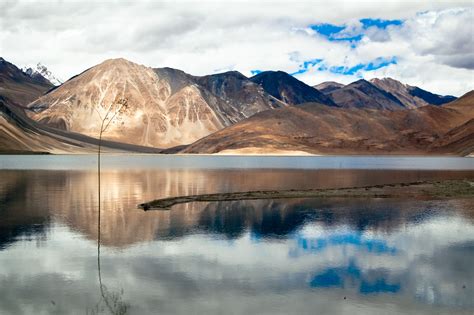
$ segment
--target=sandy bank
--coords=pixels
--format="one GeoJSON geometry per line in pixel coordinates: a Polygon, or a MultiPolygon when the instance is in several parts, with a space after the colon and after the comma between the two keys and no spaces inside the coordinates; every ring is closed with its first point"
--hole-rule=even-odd
{"type": "Polygon", "coordinates": [[[168,210],[174,205],[192,202],[207,202],[226,201],[245,200],[268,199],[301,198],[404,198],[408,199],[413,198],[424,198],[428,199],[433,198],[474,198],[474,182],[467,180],[449,180],[438,182],[425,182],[405,183],[359,187],[328,189],[288,190],[257,191],[237,192],[209,194],[182,196],[160,199],[155,200],[138,205],[138,207],[147,210],[168,210]]]}

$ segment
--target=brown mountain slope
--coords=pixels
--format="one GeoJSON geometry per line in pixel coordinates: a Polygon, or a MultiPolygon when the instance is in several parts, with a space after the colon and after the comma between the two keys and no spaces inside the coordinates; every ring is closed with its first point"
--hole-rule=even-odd
{"type": "Polygon", "coordinates": [[[331,92],[341,88],[344,87],[344,84],[332,81],[326,81],[312,87],[314,88],[321,92],[325,94],[327,94],[331,92]]]}
{"type": "MultiPolygon", "coordinates": [[[[461,155],[470,155],[474,154],[474,119],[467,120],[467,122],[452,129],[435,142],[433,146],[441,152],[455,152],[461,155]]],[[[467,93],[456,100],[443,107],[457,111],[468,117],[474,117],[474,90],[467,93]]]]}
{"type": "MultiPolygon", "coordinates": [[[[37,76],[32,77],[28,76],[18,68],[2,59],[0,65],[0,153],[17,153],[46,152],[50,153],[91,152],[96,152],[98,141],[97,139],[74,133],[62,130],[54,129],[34,121],[27,117],[22,106],[26,102],[39,96],[48,88],[52,85],[43,83],[47,81],[37,76]]],[[[156,149],[141,147],[104,141],[104,151],[115,152],[160,152],[156,149]]]]}
{"type": "Polygon", "coordinates": [[[32,77],[26,74],[14,65],[0,57],[0,95],[8,98],[10,102],[18,106],[24,106],[31,102],[50,89],[54,87],[49,81],[40,76],[32,77]]]}
{"type": "Polygon", "coordinates": [[[259,111],[285,105],[267,94],[260,87],[241,75],[230,73],[199,78],[171,68],[154,69],[133,63],[124,59],[112,59],[104,62],[71,79],[53,91],[30,104],[29,108],[33,111],[32,118],[50,126],[80,133],[93,137],[98,135],[101,121],[111,105],[124,99],[128,101],[128,110],[117,116],[110,126],[105,137],[110,140],[139,145],[164,148],[190,143],[254,114],[259,111]],[[231,91],[235,86],[252,91],[249,93],[231,91]]]}
{"type": "MultiPolygon", "coordinates": [[[[51,128],[30,119],[21,108],[11,104],[6,98],[0,96],[0,153],[31,153],[35,152],[56,153],[97,153],[98,139],[66,131],[51,128]]],[[[159,149],[138,146],[108,141],[102,141],[102,150],[105,152],[130,152],[153,153],[160,153],[159,149]]]]}
{"type": "Polygon", "coordinates": [[[383,78],[381,79],[375,78],[369,81],[380,89],[391,94],[397,98],[406,108],[414,108],[429,105],[441,105],[452,101],[456,99],[454,96],[443,96],[432,93],[417,87],[404,84],[398,81],[391,78],[383,78]]]}
{"type": "Polygon", "coordinates": [[[469,116],[474,116],[474,90],[468,92],[456,100],[445,105],[443,107],[457,110],[462,112],[469,116]]]}
{"type": "Polygon", "coordinates": [[[470,155],[474,154],[474,119],[472,119],[460,126],[454,128],[445,134],[433,144],[436,150],[443,153],[456,153],[463,156],[470,155]]]}
{"type": "Polygon", "coordinates": [[[377,87],[368,81],[362,79],[328,93],[327,95],[331,97],[337,105],[347,108],[361,108],[384,109],[397,110],[405,108],[402,102],[401,102],[393,95],[377,87]]]}
{"type": "Polygon", "coordinates": [[[434,153],[438,152],[455,154],[460,151],[446,151],[441,152],[436,144],[443,135],[452,129],[465,123],[473,117],[457,109],[428,106],[416,109],[395,111],[383,110],[327,107],[320,104],[310,103],[295,107],[290,107],[258,113],[252,117],[211,135],[187,147],[183,152],[188,153],[211,153],[248,150],[271,152],[281,150],[328,154],[413,154],[434,153]]]}

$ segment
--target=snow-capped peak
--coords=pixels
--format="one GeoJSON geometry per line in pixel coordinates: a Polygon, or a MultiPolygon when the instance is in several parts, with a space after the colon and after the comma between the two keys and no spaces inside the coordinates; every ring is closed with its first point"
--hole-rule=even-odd
{"type": "Polygon", "coordinates": [[[52,74],[52,72],[47,69],[47,67],[40,63],[36,63],[38,64],[36,66],[28,67],[23,67],[21,70],[26,74],[31,77],[33,77],[37,75],[40,75],[56,86],[60,85],[64,82],[52,74]]]}

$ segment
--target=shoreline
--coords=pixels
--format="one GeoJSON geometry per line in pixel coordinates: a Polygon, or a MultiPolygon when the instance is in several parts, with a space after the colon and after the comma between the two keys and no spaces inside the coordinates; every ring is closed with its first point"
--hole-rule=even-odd
{"type": "MultiPolygon", "coordinates": [[[[474,158],[474,154],[466,155],[465,156],[453,154],[426,154],[404,153],[397,153],[391,154],[383,153],[379,154],[357,153],[325,154],[315,154],[309,153],[305,154],[289,153],[219,153],[157,153],[135,152],[101,152],[101,156],[117,156],[121,155],[152,156],[197,156],[230,157],[247,157],[251,156],[264,157],[338,157],[342,156],[349,157],[449,157],[470,158],[474,158]]],[[[82,156],[93,155],[97,156],[97,152],[66,152],[56,153],[36,151],[14,152],[4,151],[6,152],[0,152],[0,156],[22,155],[24,156],[33,155],[62,156],[66,155],[75,156],[82,156]]]]}
{"type": "Polygon", "coordinates": [[[467,180],[446,180],[444,181],[427,181],[357,187],[319,189],[297,190],[279,190],[238,192],[207,194],[180,196],[158,199],[140,204],[137,206],[145,211],[152,210],[170,210],[173,205],[183,204],[193,202],[206,202],[229,201],[247,200],[270,199],[316,198],[416,198],[420,199],[427,198],[435,199],[452,198],[474,198],[474,182],[467,180]]]}

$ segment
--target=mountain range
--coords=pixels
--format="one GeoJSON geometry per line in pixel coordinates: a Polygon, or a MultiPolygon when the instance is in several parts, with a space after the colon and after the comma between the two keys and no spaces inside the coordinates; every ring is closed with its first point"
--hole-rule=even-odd
{"type": "Polygon", "coordinates": [[[282,71],[265,71],[249,78],[236,71],[232,71],[204,76],[194,76],[177,69],[167,68],[151,68],[122,59],[111,59],[84,71],[56,87],[38,71],[22,70],[1,58],[0,63],[0,142],[3,151],[86,152],[95,150],[102,121],[109,109],[114,109],[116,105],[126,102],[128,106],[115,117],[104,136],[106,151],[163,152],[170,153],[267,152],[300,151],[309,153],[432,154],[436,153],[465,155],[472,153],[473,101],[472,92],[457,100],[452,96],[441,96],[390,78],[359,80],[347,85],[334,82],[326,82],[312,87],[282,71]]]}

